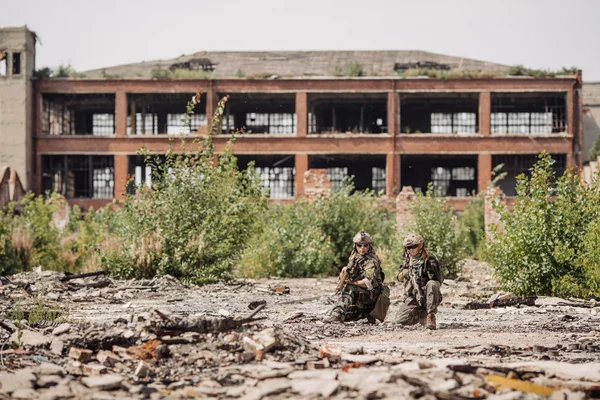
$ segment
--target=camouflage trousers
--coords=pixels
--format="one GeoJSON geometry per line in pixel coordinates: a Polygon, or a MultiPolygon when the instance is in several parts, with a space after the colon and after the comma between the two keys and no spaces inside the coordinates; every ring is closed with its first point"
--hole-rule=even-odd
{"type": "Polygon", "coordinates": [[[442,300],[439,281],[431,280],[426,284],[425,291],[425,305],[419,306],[415,298],[408,298],[406,303],[401,305],[400,309],[393,320],[393,323],[404,325],[413,325],[418,323],[425,318],[428,313],[436,313],[438,307],[442,300]]]}
{"type": "Polygon", "coordinates": [[[341,300],[337,301],[328,316],[328,320],[344,322],[359,320],[368,316],[375,306],[377,297],[376,293],[371,294],[371,291],[352,285],[347,285],[342,289],[341,300]]]}

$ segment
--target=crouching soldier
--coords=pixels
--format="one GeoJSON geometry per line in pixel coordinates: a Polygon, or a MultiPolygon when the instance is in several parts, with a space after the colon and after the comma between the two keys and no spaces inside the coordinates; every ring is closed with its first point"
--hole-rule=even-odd
{"type": "Polygon", "coordinates": [[[361,231],[353,239],[353,249],[349,258],[348,265],[342,269],[338,284],[341,289],[341,298],[332,309],[325,321],[330,322],[336,321],[343,322],[359,320],[365,318],[371,323],[375,323],[375,318],[369,315],[373,311],[379,295],[382,291],[383,281],[380,261],[373,248],[373,240],[368,233],[361,231]]]}
{"type": "Polygon", "coordinates": [[[409,234],[404,240],[404,260],[399,269],[397,279],[405,286],[405,299],[393,323],[405,325],[423,324],[427,329],[436,329],[436,315],[438,306],[441,302],[442,298],[440,287],[443,280],[443,272],[440,264],[433,254],[427,252],[425,248],[425,242],[423,237],[417,234],[409,234]]]}

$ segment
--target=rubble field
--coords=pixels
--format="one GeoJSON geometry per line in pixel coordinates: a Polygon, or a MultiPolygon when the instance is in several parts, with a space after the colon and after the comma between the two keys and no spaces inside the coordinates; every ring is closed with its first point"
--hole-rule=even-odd
{"type": "Polygon", "coordinates": [[[200,287],[184,284],[169,276],[148,280],[115,281],[101,274],[75,275],[39,270],[1,278],[0,297],[2,316],[0,327],[0,398],[30,399],[221,398],[244,399],[330,398],[463,399],[507,399],[536,398],[567,399],[600,398],[600,301],[544,297],[522,298],[498,291],[488,265],[470,259],[458,279],[447,279],[441,287],[444,299],[437,316],[438,330],[427,330],[420,325],[405,327],[392,324],[401,296],[401,288],[391,283],[392,304],[386,322],[373,325],[365,321],[327,324],[322,321],[336,299],[334,278],[312,279],[243,280],[200,287]]]}

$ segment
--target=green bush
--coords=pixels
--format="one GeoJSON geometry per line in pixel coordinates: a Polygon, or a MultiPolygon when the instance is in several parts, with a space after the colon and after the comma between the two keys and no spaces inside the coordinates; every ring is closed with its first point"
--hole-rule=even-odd
{"type": "Polygon", "coordinates": [[[600,155],[600,136],[598,136],[595,140],[592,146],[589,151],[589,157],[590,161],[596,161],[597,159],[600,155]]]}
{"type": "MultiPolygon", "coordinates": [[[[401,237],[410,232],[418,233],[425,239],[427,248],[437,257],[445,269],[445,276],[451,278],[456,276],[460,268],[460,261],[464,253],[464,247],[460,240],[458,220],[448,203],[448,199],[434,195],[433,186],[430,184],[426,193],[418,193],[416,200],[409,205],[409,209],[413,217],[412,222],[407,226],[400,227],[401,237]]],[[[398,247],[395,253],[402,255],[404,251],[399,239],[397,243],[398,247]]]]}
{"type": "Polygon", "coordinates": [[[313,205],[316,218],[314,223],[319,225],[334,245],[336,266],[341,267],[346,265],[353,246],[352,239],[357,232],[363,230],[372,235],[376,247],[388,247],[396,231],[395,212],[387,208],[383,202],[383,198],[378,197],[371,191],[355,191],[352,181],[347,181],[342,189],[329,197],[317,200],[313,205]]]}
{"type": "Polygon", "coordinates": [[[260,235],[253,237],[245,251],[240,263],[240,272],[245,277],[265,277],[269,276],[290,277],[303,277],[335,273],[335,249],[329,238],[314,220],[314,210],[312,205],[304,201],[298,201],[293,204],[271,206],[266,218],[267,222],[260,235]]]}
{"type": "Polygon", "coordinates": [[[590,188],[582,184],[579,177],[568,170],[562,177],[556,177],[552,166],[554,162],[548,154],[542,153],[533,169],[531,178],[521,174],[517,179],[517,199],[512,212],[503,207],[498,208],[504,228],[504,233],[492,229],[491,236],[486,245],[485,256],[494,267],[503,287],[519,295],[535,294],[540,295],[579,295],[597,293],[597,285],[592,278],[598,276],[595,261],[600,253],[597,243],[591,244],[587,241],[595,238],[598,233],[597,221],[600,209],[600,193],[597,180],[590,188]]]}
{"type": "Polygon", "coordinates": [[[395,214],[386,208],[382,200],[369,191],[361,192],[354,191],[354,187],[349,179],[342,189],[329,197],[320,199],[314,202],[298,201],[294,205],[273,206],[261,235],[253,239],[242,259],[240,270],[245,277],[282,276],[290,277],[335,274],[345,265],[352,250],[352,239],[357,232],[365,230],[373,236],[376,248],[380,252],[387,247],[395,234],[395,214]]]}
{"type": "Polygon", "coordinates": [[[471,198],[463,213],[459,218],[459,241],[464,247],[464,255],[477,258],[481,257],[481,251],[485,241],[485,227],[484,204],[484,197],[480,195],[471,198]]]}
{"type": "MultiPolygon", "coordinates": [[[[242,252],[248,240],[256,233],[259,220],[263,218],[267,203],[267,197],[257,176],[237,170],[237,161],[228,145],[216,161],[212,141],[213,129],[209,127],[209,134],[201,143],[197,152],[192,153],[184,147],[179,154],[169,151],[165,160],[154,159],[152,189],[138,187],[136,195],[128,196],[118,214],[118,222],[114,233],[100,250],[101,261],[107,270],[119,277],[150,277],[167,274],[196,283],[206,283],[230,277],[232,269],[242,252]]],[[[214,120],[218,126],[226,102],[226,98],[219,103],[214,120]]],[[[191,107],[188,103],[188,113],[193,111],[193,105],[199,101],[196,97],[191,107]]]]}

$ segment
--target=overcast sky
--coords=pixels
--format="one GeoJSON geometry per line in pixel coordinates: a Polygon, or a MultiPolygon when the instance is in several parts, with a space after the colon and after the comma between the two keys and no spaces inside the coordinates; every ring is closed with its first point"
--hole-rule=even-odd
{"type": "Polygon", "coordinates": [[[203,50],[216,51],[289,50],[421,50],[511,65],[522,64],[529,68],[550,69],[575,66],[582,69],[584,81],[600,81],[600,0],[389,0],[294,0],[209,0],[101,0],[0,0],[0,27],[26,25],[37,33],[41,41],[37,46],[37,68],[69,63],[79,71],[157,59],[166,59],[203,50]]]}

